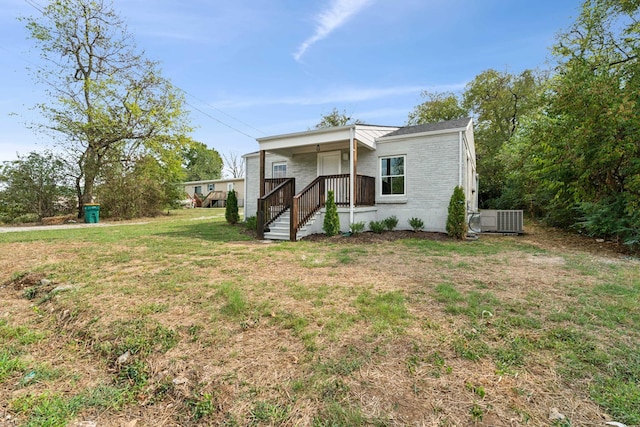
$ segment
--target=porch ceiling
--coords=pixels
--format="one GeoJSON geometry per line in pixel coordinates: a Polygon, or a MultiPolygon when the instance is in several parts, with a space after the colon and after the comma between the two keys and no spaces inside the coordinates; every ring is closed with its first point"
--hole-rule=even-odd
{"type": "Polygon", "coordinates": [[[292,154],[322,151],[328,151],[349,148],[349,142],[353,131],[353,136],[359,147],[366,148],[372,150],[376,150],[376,138],[398,129],[397,127],[389,127],[365,125],[351,125],[338,127],[321,129],[289,134],[280,135],[256,139],[260,146],[260,150],[292,154]]]}
{"type": "MultiPolygon", "coordinates": [[[[349,140],[343,140],[345,141],[327,142],[307,145],[303,145],[265,150],[272,153],[286,156],[290,156],[296,154],[300,154],[320,152],[325,152],[341,150],[349,150],[349,140]]],[[[370,146],[363,144],[359,141],[355,140],[359,148],[365,148],[368,150],[373,150],[370,146]]]]}

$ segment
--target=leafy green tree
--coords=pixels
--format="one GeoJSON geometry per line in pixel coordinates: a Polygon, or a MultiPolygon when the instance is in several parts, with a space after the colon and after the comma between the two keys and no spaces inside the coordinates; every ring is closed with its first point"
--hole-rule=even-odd
{"type": "Polygon", "coordinates": [[[34,215],[39,219],[67,212],[75,207],[73,203],[69,203],[69,199],[73,200],[73,190],[70,185],[63,159],[48,151],[42,153],[32,152],[13,161],[5,162],[0,168],[0,215],[8,222],[25,215],[34,215]]]}
{"type": "Polygon", "coordinates": [[[457,185],[454,189],[448,208],[448,214],[446,226],[447,234],[451,237],[457,239],[465,239],[467,231],[466,212],[466,200],[463,188],[457,185]]]}
{"type": "Polygon", "coordinates": [[[426,99],[423,103],[415,107],[413,111],[409,113],[407,125],[414,125],[432,123],[443,121],[453,120],[463,118],[469,116],[469,111],[461,105],[460,99],[453,92],[436,92],[422,91],[421,96],[426,99]]]}
{"type": "Polygon", "coordinates": [[[92,201],[96,182],[101,173],[106,160],[115,158],[119,153],[125,153],[131,158],[143,158],[136,150],[146,148],[147,143],[162,135],[168,136],[183,135],[189,131],[182,97],[160,73],[156,63],[146,59],[136,48],[122,21],[112,7],[103,0],[52,0],[37,18],[26,18],[27,28],[49,67],[39,69],[36,75],[37,81],[46,85],[49,101],[39,105],[46,123],[42,124],[43,130],[53,132],[60,146],[68,153],[68,163],[74,166],[76,192],[79,203],[79,215],[83,213],[83,204],[92,201]]]}
{"type": "Polygon", "coordinates": [[[110,151],[109,155],[104,158],[101,172],[98,178],[95,193],[101,205],[101,216],[115,218],[126,219],[144,216],[156,216],[164,209],[177,206],[179,200],[183,198],[184,187],[180,185],[184,180],[184,172],[182,168],[183,159],[181,155],[181,142],[173,138],[165,136],[159,136],[146,142],[145,147],[141,147],[130,152],[123,149],[110,151]]]}
{"type": "Polygon", "coordinates": [[[225,218],[228,223],[233,225],[239,222],[239,217],[238,202],[236,193],[234,190],[230,190],[227,195],[226,205],[225,210],[225,218]]]}
{"type": "Polygon", "coordinates": [[[637,246],[640,242],[640,147],[638,136],[640,125],[640,104],[637,97],[640,92],[640,64],[638,54],[640,50],[640,3],[636,1],[618,0],[584,1],[580,15],[572,26],[559,36],[553,51],[559,63],[546,91],[545,108],[539,119],[531,123],[526,136],[534,162],[532,172],[539,183],[538,200],[550,203],[546,207],[547,219],[556,225],[581,227],[589,234],[620,239],[637,246]]]}
{"type": "Polygon", "coordinates": [[[327,236],[332,236],[336,235],[340,233],[340,222],[336,204],[334,198],[334,192],[330,190],[327,193],[327,199],[325,205],[325,214],[323,224],[323,230],[327,236]]]}
{"type": "Polygon", "coordinates": [[[343,126],[350,124],[363,124],[360,120],[356,119],[352,119],[344,110],[341,114],[338,109],[334,107],[330,113],[322,115],[319,123],[315,125],[315,128],[318,129],[343,126]]]}
{"type": "Polygon", "coordinates": [[[187,181],[195,181],[216,179],[220,179],[223,166],[223,161],[219,153],[214,149],[209,149],[205,144],[195,141],[191,141],[188,146],[184,149],[184,157],[185,161],[184,168],[187,181]]]}
{"type": "Polygon", "coordinates": [[[488,69],[477,76],[466,87],[463,97],[463,106],[474,113],[476,127],[474,131],[475,135],[477,162],[481,183],[479,191],[480,206],[484,208],[515,208],[510,200],[506,203],[500,198],[510,189],[506,188],[508,171],[501,156],[503,149],[508,150],[514,136],[519,128],[522,118],[537,108],[544,77],[528,69],[518,75],[488,69]]]}

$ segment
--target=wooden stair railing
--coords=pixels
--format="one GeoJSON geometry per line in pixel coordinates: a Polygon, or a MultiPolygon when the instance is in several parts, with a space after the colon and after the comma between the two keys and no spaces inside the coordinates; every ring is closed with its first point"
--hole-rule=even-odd
{"type": "MultiPolygon", "coordinates": [[[[290,240],[295,242],[299,230],[311,219],[313,215],[325,205],[325,198],[327,190],[333,191],[336,205],[343,207],[349,207],[349,187],[350,177],[347,173],[340,175],[333,175],[319,176],[306,187],[298,194],[293,197],[290,218],[290,240]]],[[[375,205],[375,178],[358,174],[356,177],[355,200],[355,206],[371,206],[375,205]]]]}
{"type": "Polygon", "coordinates": [[[297,241],[297,233],[309,220],[325,203],[325,176],[319,176],[306,187],[298,194],[293,197],[290,219],[290,241],[297,241]]]}
{"type": "Polygon", "coordinates": [[[257,232],[259,240],[264,238],[265,228],[274,221],[284,212],[292,207],[292,202],[295,192],[295,178],[287,178],[262,197],[258,199],[257,224],[257,232]]]}

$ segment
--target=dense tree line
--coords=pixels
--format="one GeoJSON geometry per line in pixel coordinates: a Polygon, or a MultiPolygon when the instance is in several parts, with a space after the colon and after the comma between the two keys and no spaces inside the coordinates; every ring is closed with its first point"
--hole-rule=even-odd
{"type": "Polygon", "coordinates": [[[516,75],[494,70],[484,71],[468,84],[460,98],[452,93],[437,94],[425,93],[426,101],[409,113],[408,124],[415,124],[473,116],[476,124],[475,133],[480,181],[480,203],[482,208],[520,208],[552,225],[576,230],[595,236],[616,239],[638,247],[640,236],[640,72],[638,57],[640,45],[639,2],[634,0],[588,0],[583,3],[580,15],[571,27],[559,35],[553,50],[555,68],[547,72],[528,70],[516,75]]]}

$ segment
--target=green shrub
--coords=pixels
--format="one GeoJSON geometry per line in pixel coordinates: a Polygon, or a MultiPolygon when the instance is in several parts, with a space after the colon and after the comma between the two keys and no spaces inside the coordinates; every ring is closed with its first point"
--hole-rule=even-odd
{"type": "Polygon", "coordinates": [[[327,236],[332,236],[336,235],[340,233],[340,222],[337,210],[337,207],[334,200],[334,191],[328,191],[327,198],[325,205],[326,210],[323,225],[323,230],[327,236]]]}
{"type": "Polygon", "coordinates": [[[466,210],[466,202],[464,192],[461,186],[456,186],[450,200],[448,210],[448,214],[446,226],[447,234],[451,237],[457,239],[464,239],[467,233],[466,210]]]}
{"type": "Polygon", "coordinates": [[[394,215],[383,220],[384,225],[387,230],[391,231],[397,226],[398,222],[398,218],[394,215]]]}
{"type": "Polygon", "coordinates": [[[257,229],[257,216],[250,216],[245,219],[244,225],[247,230],[256,231],[257,229]]]}
{"type": "Polygon", "coordinates": [[[415,217],[411,217],[408,221],[409,224],[415,233],[416,232],[421,231],[424,227],[424,223],[422,219],[415,217]]]}
{"type": "Polygon", "coordinates": [[[228,223],[233,225],[239,222],[238,203],[236,193],[233,189],[228,192],[225,211],[225,218],[228,223]]]}
{"type": "Polygon", "coordinates": [[[384,221],[370,221],[369,223],[369,227],[371,231],[377,234],[380,234],[386,229],[384,221]]]}
{"type": "Polygon", "coordinates": [[[363,222],[358,222],[356,223],[352,223],[350,227],[352,233],[355,235],[363,232],[365,227],[365,223],[363,222]]]}
{"type": "Polygon", "coordinates": [[[11,221],[14,224],[19,224],[34,223],[39,222],[40,219],[37,214],[33,214],[30,213],[17,216],[11,221]]]}

